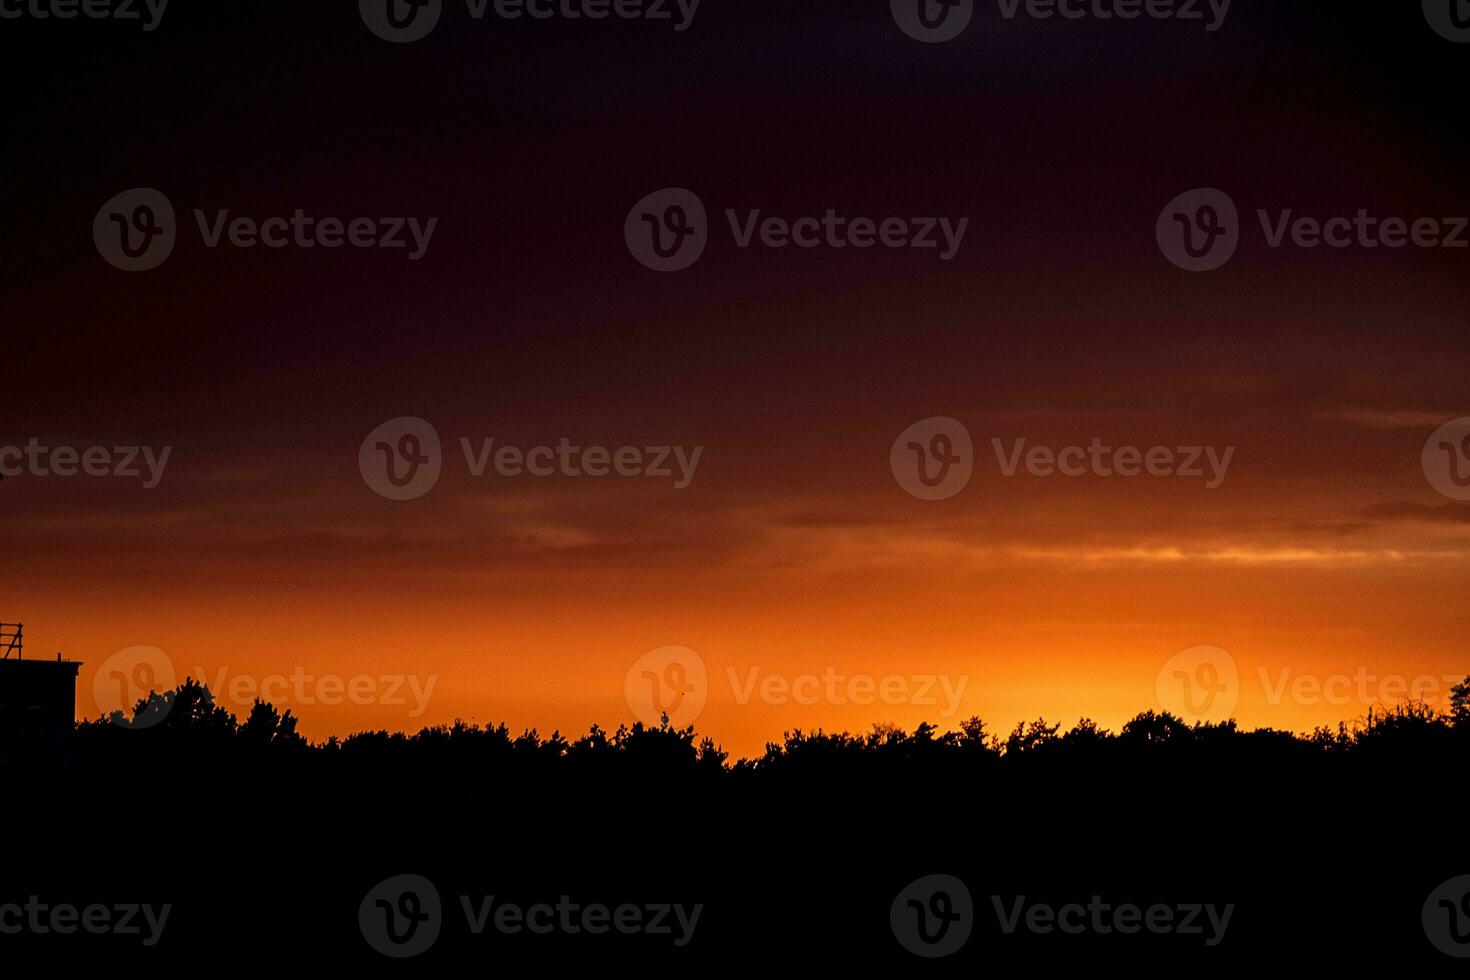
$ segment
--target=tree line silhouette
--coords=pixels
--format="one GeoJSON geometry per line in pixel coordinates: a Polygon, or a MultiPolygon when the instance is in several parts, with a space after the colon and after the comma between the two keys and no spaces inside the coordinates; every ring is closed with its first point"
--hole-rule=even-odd
{"type": "MultiPolygon", "coordinates": [[[[976,717],[951,727],[876,725],[864,733],[792,730],[752,758],[736,759],[691,726],[630,724],[577,736],[457,722],[407,733],[379,730],[317,740],[302,736],[295,713],[260,700],[237,718],[194,679],[141,700],[130,713],[78,722],[57,754],[0,754],[0,778],[29,826],[44,830],[6,859],[12,881],[73,882],[78,894],[104,894],[122,880],[152,900],[180,902],[173,948],[213,954],[235,939],[233,921],[259,922],[263,935],[287,927],[308,944],[339,927],[335,949],[359,943],[351,912],[375,883],[398,873],[424,874],[450,896],[494,889],[507,895],[708,902],[704,944],[722,954],[773,928],[794,943],[818,934],[874,955],[908,955],[892,942],[886,915],[896,893],[920,876],[944,871],[970,883],[979,909],[990,895],[1051,896],[1050,901],[1232,901],[1241,909],[1227,948],[1119,940],[1128,956],[1225,955],[1247,965],[1304,936],[1372,936],[1380,948],[1426,949],[1417,910],[1435,885],[1462,871],[1460,786],[1470,752],[1470,677],[1441,709],[1413,700],[1305,734],[1225,723],[1189,723],[1166,711],[1144,710],[1113,731],[1085,718],[1068,728],[1039,718],[996,731],[976,717]]],[[[1087,963],[1096,945],[1042,939],[1005,947],[1013,954],[1087,963]]],[[[567,957],[605,955],[603,945],[565,946],[567,957]]],[[[441,948],[469,939],[447,929],[441,948]]]]}
{"type": "MultiPolygon", "coordinates": [[[[689,789],[795,787],[936,779],[1032,781],[1063,777],[1071,784],[1190,772],[1249,773],[1256,778],[1349,774],[1367,767],[1458,769],[1470,746],[1470,683],[1470,676],[1451,691],[1446,711],[1412,700],[1303,735],[1270,728],[1243,729],[1234,721],[1191,724],[1166,711],[1142,711],[1113,732],[1084,717],[1068,730],[1042,719],[1018,724],[1005,735],[994,733],[975,716],[947,731],[925,722],[910,731],[883,723],[864,733],[791,730],[754,758],[736,759],[691,727],[634,723],[609,731],[595,725],[582,737],[463,723],[425,727],[415,733],[368,731],[313,742],[299,733],[297,716],[258,699],[242,720],[215,702],[207,686],[190,678],[174,689],[142,698],[128,718],[122,712],[78,723],[60,759],[50,758],[44,772],[66,771],[72,785],[97,785],[156,772],[257,773],[280,780],[298,779],[297,789],[360,785],[388,778],[409,778],[424,786],[475,792],[499,784],[575,787],[602,782],[654,781],[689,789]]],[[[24,769],[26,760],[10,757],[6,767],[24,769]]]]}

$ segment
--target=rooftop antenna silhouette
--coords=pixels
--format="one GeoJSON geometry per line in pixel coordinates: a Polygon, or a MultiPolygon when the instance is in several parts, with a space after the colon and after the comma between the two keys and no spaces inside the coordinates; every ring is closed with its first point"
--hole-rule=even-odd
{"type": "Polygon", "coordinates": [[[0,659],[10,659],[12,653],[14,653],[16,660],[23,659],[23,623],[0,623],[0,650],[4,650],[0,655],[0,659]]]}

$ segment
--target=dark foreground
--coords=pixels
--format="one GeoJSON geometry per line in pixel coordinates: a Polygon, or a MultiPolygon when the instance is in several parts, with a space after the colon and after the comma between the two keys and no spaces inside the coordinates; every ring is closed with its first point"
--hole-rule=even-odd
{"type": "Polygon", "coordinates": [[[267,707],[241,724],[187,692],[150,728],[83,724],[58,757],[8,756],[9,825],[0,886],[0,952],[6,963],[285,974],[367,967],[439,972],[575,966],[656,972],[713,966],[812,971],[900,969],[960,974],[1067,967],[1164,967],[1183,975],[1268,968],[1317,972],[1385,967],[1432,976],[1464,971],[1470,943],[1470,872],[1462,794],[1470,748],[1470,724],[1409,706],[1361,728],[1309,738],[1183,725],[1166,716],[1142,715],[1118,734],[1030,727],[997,740],[973,724],[947,736],[928,729],[858,738],[794,735],[758,762],[734,765],[686,731],[637,729],[568,742],[468,728],[309,746],[267,707]]]}

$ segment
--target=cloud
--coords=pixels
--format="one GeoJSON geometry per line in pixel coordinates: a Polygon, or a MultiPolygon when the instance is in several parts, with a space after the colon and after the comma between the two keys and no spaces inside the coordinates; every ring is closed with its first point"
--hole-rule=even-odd
{"type": "Polygon", "coordinates": [[[1372,430],[1384,430],[1436,428],[1455,416],[1447,413],[1437,413],[1409,410],[1385,410],[1341,408],[1334,411],[1318,412],[1318,417],[1342,422],[1372,430]]]}
{"type": "Polygon", "coordinates": [[[1374,524],[1370,522],[1303,522],[1290,523],[1289,528],[1293,532],[1309,535],[1317,535],[1335,537],[1346,537],[1361,534],[1373,528],[1374,524]]]}
{"type": "Polygon", "coordinates": [[[1470,506],[1450,502],[1434,505],[1402,501],[1375,503],[1366,507],[1361,512],[1363,517],[1378,520],[1397,520],[1455,524],[1470,523],[1470,506]]]}
{"type": "Polygon", "coordinates": [[[1191,565],[1351,567],[1375,564],[1430,560],[1460,560],[1467,556],[1464,550],[1411,550],[1394,548],[1334,549],[1245,545],[1196,549],[1169,546],[1152,547],[1016,549],[1012,553],[1031,560],[1046,560],[1079,565],[1149,565],[1168,564],[1191,565]]]}
{"type": "Polygon", "coordinates": [[[832,514],[816,512],[804,512],[776,518],[774,523],[781,527],[820,529],[848,529],[886,526],[893,525],[893,521],[877,518],[846,514],[832,514]]]}

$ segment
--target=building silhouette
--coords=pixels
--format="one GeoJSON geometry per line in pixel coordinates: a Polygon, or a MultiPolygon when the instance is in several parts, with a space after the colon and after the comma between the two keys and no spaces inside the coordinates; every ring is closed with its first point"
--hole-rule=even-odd
{"type": "Polygon", "coordinates": [[[51,748],[59,749],[74,728],[76,685],[80,662],[62,660],[59,653],[55,661],[27,659],[23,657],[23,628],[21,624],[0,623],[0,756],[8,757],[15,753],[44,754],[51,748]]]}

